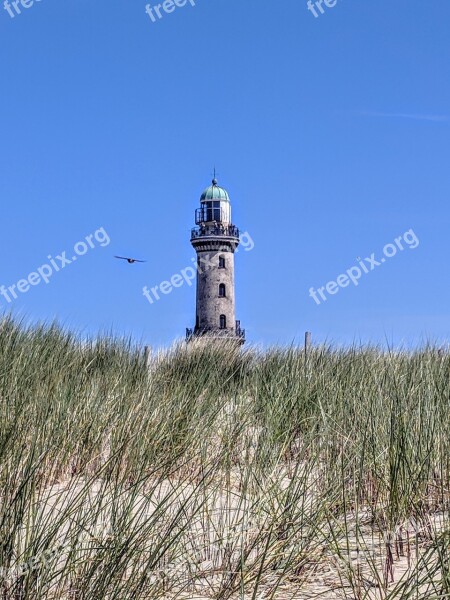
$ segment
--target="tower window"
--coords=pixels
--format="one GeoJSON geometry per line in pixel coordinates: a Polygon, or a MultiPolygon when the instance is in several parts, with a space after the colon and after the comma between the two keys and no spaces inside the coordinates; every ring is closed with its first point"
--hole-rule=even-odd
{"type": "Polygon", "coordinates": [[[205,204],[205,221],[221,221],[221,212],[220,201],[210,201],[205,204]]]}
{"type": "Polygon", "coordinates": [[[219,283],[219,297],[226,297],[226,289],[225,284],[221,283],[220,285],[219,283]]]}
{"type": "Polygon", "coordinates": [[[224,256],[220,256],[219,259],[219,263],[218,267],[222,269],[224,269],[226,266],[225,262],[225,258],[224,256]]]}
{"type": "Polygon", "coordinates": [[[222,314],[221,316],[220,314],[220,329],[226,329],[226,316],[222,314]]]}

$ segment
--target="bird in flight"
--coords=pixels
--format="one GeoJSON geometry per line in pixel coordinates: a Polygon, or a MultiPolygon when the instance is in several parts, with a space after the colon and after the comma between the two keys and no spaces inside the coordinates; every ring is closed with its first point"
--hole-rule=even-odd
{"type": "Polygon", "coordinates": [[[115,256],[115,258],[123,260],[126,260],[129,264],[133,264],[137,262],[140,263],[144,263],[148,261],[136,259],[132,258],[119,256],[115,256]]]}

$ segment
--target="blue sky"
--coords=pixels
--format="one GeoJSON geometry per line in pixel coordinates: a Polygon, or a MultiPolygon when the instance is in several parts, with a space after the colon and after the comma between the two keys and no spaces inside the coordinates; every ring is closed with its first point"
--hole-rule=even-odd
{"type": "Polygon", "coordinates": [[[194,323],[195,289],[184,285],[151,306],[142,295],[143,285],[154,286],[188,266],[194,253],[188,240],[200,194],[209,183],[216,164],[219,181],[231,194],[235,224],[252,236],[254,250],[237,254],[237,312],[250,342],[267,345],[301,342],[305,330],[312,330],[314,340],[345,344],[357,341],[413,345],[425,339],[444,341],[450,337],[449,229],[450,67],[449,0],[340,0],[316,19],[303,0],[196,0],[153,23],[145,11],[146,0],[41,0],[12,18],[0,4],[0,33],[2,92],[0,96],[0,194],[2,214],[0,285],[13,285],[64,250],[71,257],[75,243],[103,227],[111,244],[90,249],[84,256],[9,303],[0,296],[0,307],[30,321],[53,320],[81,333],[114,332],[153,346],[168,345],[194,323]],[[324,286],[373,253],[379,258],[384,246],[412,228],[421,244],[406,249],[318,305],[309,295],[309,289],[324,286]],[[116,254],[147,258],[146,264],[128,265],[112,258],[116,254]]]}

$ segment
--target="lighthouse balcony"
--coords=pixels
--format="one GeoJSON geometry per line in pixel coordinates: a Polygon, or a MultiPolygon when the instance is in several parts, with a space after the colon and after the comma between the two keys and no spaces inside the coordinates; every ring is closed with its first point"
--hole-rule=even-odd
{"type": "Polygon", "coordinates": [[[232,225],[223,225],[219,223],[215,223],[211,225],[203,225],[196,227],[191,230],[191,241],[199,238],[208,237],[226,237],[230,238],[239,239],[240,234],[239,230],[236,226],[232,225]]]}
{"type": "Polygon", "coordinates": [[[245,329],[240,328],[240,322],[237,320],[235,329],[219,329],[221,328],[213,329],[209,328],[205,329],[198,328],[192,329],[186,329],[186,342],[192,341],[198,338],[215,339],[224,339],[237,340],[241,344],[245,343],[246,336],[245,329]]]}

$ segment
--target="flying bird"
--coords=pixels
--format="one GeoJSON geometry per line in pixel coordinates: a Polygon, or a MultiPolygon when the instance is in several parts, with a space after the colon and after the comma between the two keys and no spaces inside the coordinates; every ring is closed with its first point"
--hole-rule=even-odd
{"type": "Polygon", "coordinates": [[[148,261],[136,259],[132,258],[119,256],[115,256],[115,258],[123,260],[126,260],[129,264],[133,264],[137,262],[140,263],[144,263],[148,261]]]}

